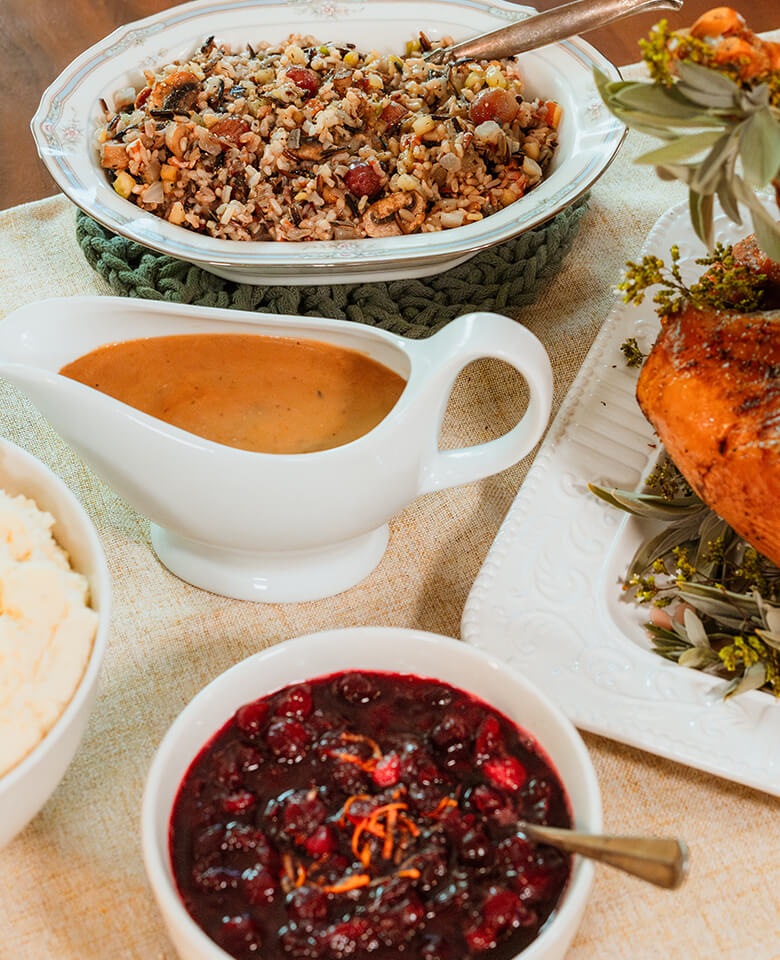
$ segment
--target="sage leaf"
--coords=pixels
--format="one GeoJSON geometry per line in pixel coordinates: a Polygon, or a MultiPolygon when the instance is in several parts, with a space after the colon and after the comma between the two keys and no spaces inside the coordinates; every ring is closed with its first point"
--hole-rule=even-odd
{"type": "Polygon", "coordinates": [[[721,172],[721,178],[717,187],[717,194],[721,207],[730,220],[739,225],[743,223],[737,200],[731,181],[731,176],[729,170],[724,168],[721,172]]]}
{"type": "Polygon", "coordinates": [[[759,188],[766,186],[780,171],[780,123],[774,117],[770,108],[766,107],[757,111],[741,125],[739,152],[742,163],[745,180],[754,187],[759,188]]]}
{"type": "Polygon", "coordinates": [[[737,98],[740,92],[738,85],[727,76],[704,66],[681,60],[677,62],[677,71],[680,79],[677,88],[687,99],[700,106],[710,109],[730,110],[737,108],[737,98]]]}
{"type": "Polygon", "coordinates": [[[751,89],[741,89],[739,96],[739,105],[743,112],[747,113],[751,113],[770,104],[770,89],[768,83],[763,83],[751,89]]]}
{"type": "Polygon", "coordinates": [[[712,511],[709,511],[704,518],[698,531],[699,541],[694,563],[695,568],[703,577],[711,577],[719,565],[719,561],[709,560],[710,546],[723,536],[725,545],[731,530],[728,524],[712,511]]]}
{"type": "Polygon", "coordinates": [[[759,605],[760,611],[769,631],[773,633],[780,634],[780,608],[772,605],[761,599],[759,603],[759,596],[756,591],[755,596],[759,605]]]}
{"type": "Polygon", "coordinates": [[[681,598],[705,614],[719,621],[738,628],[746,621],[759,616],[759,611],[754,599],[746,595],[735,593],[705,584],[690,582],[681,582],[678,586],[681,598]]]}
{"type": "Polygon", "coordinates": [[[641,155],[633,161],[638,164],[651,164],[655,165],[675,162],[688,159],[695,156],[714,144],[720,139],[721,135],[718,131],[706,131],[701,133],[678,137],[662,147],[641,155]]]}
{"type": "MultiPolygon", "coordinates": [[[[666,119],[666,126],[675,121],[679,123],[690,120],[694,121],[704,119],[701,108],[676,92],[676,88],[660,86],[641,82],[636,82],[611,95],[611,99],[620,107],[666,119]]],[[[713,117],[707,119],[714,125],[723,122],[713,117]]]]}
{"type": "Polygon", "coordinates": [[[633,515],[650,519],[673,520],[695,512],[700,512],[703,508],[702,502],[695,495],[668,500],[656,495],[616,489],[607,489],[594,484],[588,484],[589,491],[610,505],[633,515]]]}
{"type": "Polygon", "coordinates": [[[755,632],[763,641],[767,645],[775,649],[780,650],[780,633],[774,633],[757,628],[755,632]]]}
{"type": "Polygon", "coordinates": [[[695,174],[688,185],[699,194],[711,194],[715,192],[722,175],[725,166],[731,162],[738,149],[739,141],[739,126],[721,135],[705,158],[701,161],[695,174]]]}
{"type": "Polygon", "coordinates": [[[667,163],[656,166],[657,173],[662,179],[679,180],[688,185],[692,182],[697,170],[696,165],[678,164],[671,164],[667,163]]]}
{"type": "Polygon", "coordinates": [[[667,140],[673,139],[677,134],[669,128],[655,125],[650,121],[654,118],[645,118],[648,122],[642,122],[642,118],[632,112],[614,108],[607,104],[612,114],[621,122],[632,129],[658,139],[667,140]]]}
{"type": "Polygon", "coordinates": [[[710,696],[719,701],[724,701],[734,694],[739,684],[739,679],[733,679],[724,684],[717,686],[710,691],[710,696]]]}
{"type": "Polygon", "coordinates": [[[710,649],[710,644],[708,640],[706,632],[702,623],[698,616],[690,609],[684,610],[684,624],[689,642],[695,647],[710,649]]]}
{"type": "Polygon", "coordinates": [[[692,541],[696,534],[700,521],[699,514],[694,514],[668,526],[658,534],[647,542],[642,544],[637,550],[628,567],[628,576],[640,575],[648,569],[656,558],[663,556],[670,552],[676,547],[692,541]]]}
{"type": "Polygon", "coordinates": [[[752,223],[758,244],[771,260],[780,261],[780,226],[763,211],[764,216],[756,209],[752,207],[751,214],[752,223]]]}
{"type": "Polygon", "coordinates": [[[689,208],[691,223],[697,236],[704,242],[708,249],[712,249],[714,244],[713,227],[713,195],[701,195],[691,187],[689,191],[689,208]]]}
{"type": "Polygon", "coordinates": [[[695,669],[701,669],[719,662],[719,658],[715,652],[711,650],[695,647],[687,650],[681,654],[677,661],[679,665],[695,669]]]}
{"type": "Polygon", "coordinates": [[[758,243],[762,250],[773,260],[780,260],[780,225],[769,213],[756,195],[739,176],[735,176],[733,183],[734,189],[738,200],[744,203],[750,208],[753,225],[758,243]]]}
{"type": "Polygon", "coordinates": [[[763,663],[759,662],[753,664],[746,669],[741,679],[739,679],[734,687],[724,694],[724,699],[753,690],[759,689],[766,683],[766,668],[763,663]]]}

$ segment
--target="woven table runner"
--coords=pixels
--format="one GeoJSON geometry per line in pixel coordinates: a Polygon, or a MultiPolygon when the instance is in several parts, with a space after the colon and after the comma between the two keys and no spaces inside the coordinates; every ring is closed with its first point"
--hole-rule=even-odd
{"type": "Polygon", "coordinates": [[[588,204],[588,193],[545,224],[497,246],[488,249],[446,272],[425,278],[372,283],[312,286],[258,286],[231,282],[184,261],[152,251],[135,242],[115,235],[80,211],[77,217],[77,239],[89,263],[118,295],[214,307],[310,316],[324,316],[373,325],[400,335],[416,338],[428,337],[457,316],[482,309],[503,312],[531,305],[558,271],[576,236],[588,204]]]}

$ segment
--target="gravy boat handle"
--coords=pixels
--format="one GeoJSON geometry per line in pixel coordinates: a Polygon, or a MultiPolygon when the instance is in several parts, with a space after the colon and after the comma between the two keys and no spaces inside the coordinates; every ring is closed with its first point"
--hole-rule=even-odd
{"type": "Polygon", "coordinates": [[[548,423],[551,409],[553,382],[551,366],[546,350],[536,336],[519,323],[499,314],[479,312],[457,318],[428,340],[417,342],[418,357],[427,361],[428,386],[439,403],[430,453],[423,460],[420,492],[425,493],[471,482],[502,471],[520,461],[540,440],[548,423]],[[499,438],[469,447],[443,451],[438,449],[438,438],[452,387],[459,372],[470,362],[482,358],[495,358],[507,362],[523,376],[529,389],[529,400],[525,413],[515,426],[499,438]]]}

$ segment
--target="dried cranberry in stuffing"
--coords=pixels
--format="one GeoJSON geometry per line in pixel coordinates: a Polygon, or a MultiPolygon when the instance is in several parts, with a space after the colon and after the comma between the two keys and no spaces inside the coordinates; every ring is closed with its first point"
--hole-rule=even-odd
{"type": "Polygon", "coordinates": [[[469,117],[477,125],[487,121],[494,121],[500,124],[507,124],[512,122],[518,113],[519,107],[515,97],[505,89],[499,88],[491,88],[482,91],[471,104],[469,110],[469,117]]]}
{"type": "Polygon", "coordinates": [[[391,100],[383,109],[379,118],[382,122],[386,123],[390,130],[398,126],[409,111],[403,106],[391,100]]]}
{"type": "Polygon", "coordinates": [[[310,69],[301,67],[291,67],[286,70],[286,77],[309,95],[313,95],[318,91],[321,81],[319,75],[310,69]]]}
{"type": "Polygon", "coordinates": [[[345,186],[354,195],[358,197],[371,197],[377,194],[381,187],[381,177],[371,165],[366,163],[357,162],[351,164],[344,177],[345,186]]]}
{"type": "Polygon", "coordinates": [[[223,141],[226,141],[234,145],[239,146],[241,142],[241,136],[250,130],[249,125],[246,121],[234,116],[228,116],[219,120],[212,126],[210,131],[213,136],[223,141]]]}

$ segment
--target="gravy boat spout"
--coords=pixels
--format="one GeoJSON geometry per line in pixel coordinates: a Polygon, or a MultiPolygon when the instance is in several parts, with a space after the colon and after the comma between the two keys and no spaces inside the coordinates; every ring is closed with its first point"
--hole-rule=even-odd
{"type": "Polygon", "coordinates": [[[389,519],[422,493],[476,480],[504,469],[521,459],[539,441],[549,418],[552,393],[551,367],[544,348],[529,331],[505,317],[481,312],[460,317],[428,340],[412,341],[370,327],[329,319],[267,315],[119,298],[87,297],[48,300],[18,309],[0,324],[0,373],[30,397],[53,427],[116,492],[151,521],[152,544],[160,560],[175,574],[198,587],[240,599],[273,602],[311,601],[343,591],[365,577],[379,562],[387,544],[389,519]],[[222,445],[177,428],[59,373],[64,365],[101,346],[141,338],[200,333],[237,333],[320,341],[358,351],[393,370],[407,382],[400,397],[385,418],[369,432],[342,446],[305,454],[258,453],[222,445]],[[438,451],[439,432],[454,379],[466,364],[481,357],[498,357],[516,367],[528,382],[530,398],[525,414],[515,427],[499,439],[460,450],[438,451]]]}

